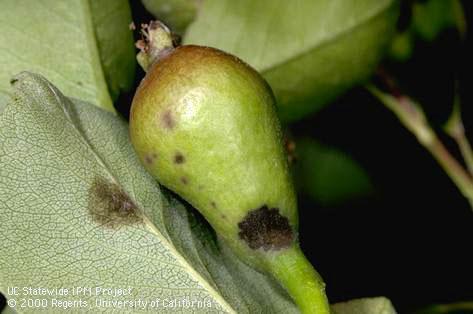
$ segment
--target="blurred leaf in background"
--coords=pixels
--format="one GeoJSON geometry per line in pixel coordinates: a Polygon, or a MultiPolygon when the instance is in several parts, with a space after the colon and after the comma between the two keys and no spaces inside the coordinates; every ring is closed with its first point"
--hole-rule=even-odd
{"type": "Polygon", "coordinates": [[[452,28],[456,27],[461,33],[464,33],[466,29],[462,6],[460,0],[428,0],[423,2],[415,2],[412,9],[412,18],[413,28],[418,37],[427,41],[433,41],[440,32],[448,28],[452,28]]]}
{"type": "Polygon", "coordinates": [[[84,100],[110,111],[114,111],[113,103],[120,91],[130,89],[134,81],[135,62],[133,40],[129,25],[131,21],[131,14],[128,0],[86,0],[50,1],[0,0],[0,69],[0,111],[8,100],[11,77],[24,70],[33,71],[44,75],[61,89],[66,95],[84,100]]]}
{"type": "Polygon", "coordinates": [[[416,310],[415,314],[473,314],[473,302],[460,302],[456,303],[446,304],[433,305],[417,311],[416,310]]]}
{"type": "Polygon", "coordinates": [[[411,28],[401,31],[397,32],[394,36],[390,45],[388,55],[390,59],[399,62],[403,62],[408,60],[412,55],[414,51],[414,45],[415,37],[413,33],[411,28]]]}
{"type": "Polygon", "coordinates": [[[345,302],[338,303],[333,306],[332,307],[333,314],[396,314],[396,311],[393,306],[389,300],[383,297],[377,297],[375,298],[371,298],[357,299],[345,302]]]}
{"type": "Polygon", "coordinates": [[[238,1],[228,0],[204,0],[195,20],[188,28],[184,37],[184,44],[197,44],[215,47],[236,55],[260,71],[274,90],[281,119],[285,122],[295,120],[318,110],[352,86],[368,78],[382,57],[394,31],[399,9],[397,0],[365,0],[348,2],[343,0],[296,1],[272,0],[253,1],[249,0],[238,1]]]}
{"type": "Polygon", "coordinates": [[[198,8],[201,4],[202,0],[141,0],[146,9],[157,18],[162,21],[174,32],[182,35],[187,27],[195,18],[198,8]]]}
{"type": "Polygon", "coordinates": [[[358,163],[342,151],[324,145],[313,139],[307,138],[302,138],[296,142],[296,161],[294,167],[294,174],[297,190],[301,193],[321,205],[326,206],[332,206],[361,197],[369,195],[373,190],[373,186],[368,175],[358,163]]]}
{"type": "Polygon", "coordinates": [[[462,37],[466,31],[466,23],[462,5],[460,0],[433,0],[421,1],[417,0],[407,9],[411,11],[410,21],[406,28],[397,32],[393,38],[389,51],[389,56],[392,60],[403,62],[409,59],[413,54],[416,39],[420,39],[424,41],[431,42],[435,40],[442,32],[450,28],[456,28],[462,37]]]}
{"type": "Polygon", "coordinates": [[[132,20],[130,8],[128,1],[124,0],[89,0],[91,11],[92,20],[104,74],[108,84],[109,91],[114,101],[122,91],[128,91],[133,87],[136,63],[135,56],[135,50],[132,29],[130,26],[132,20]]]}

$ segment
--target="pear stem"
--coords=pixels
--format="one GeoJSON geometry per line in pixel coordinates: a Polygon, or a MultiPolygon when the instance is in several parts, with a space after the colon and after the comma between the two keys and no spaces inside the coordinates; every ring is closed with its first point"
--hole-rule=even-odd
{"type": "Polygon", "coordinates": [[[469,172],[457,161],[440,140],[435,132],[430,126],[420,105],[407,96],[403,95],[398,95],[394,96],[386,93],[371,84],[365,86],[368,91],[382,103],[396,114],[403,125],[415,135],[421,145],[425,147],[437,161],[455,184],[463,195],[469,202],[473,210],[473,179],[469,172]]]}
{"type": "Polygon", "coordinates": [[[152,21],[148,24],[141,24],[141,31],[142,39],[138,40],[135,45],[141,50],[137,55],[137,60],[139,64],[143,69],[146,72],[153,63],[167,55],[174,50],[175,46],[174,38],[172,33],[166,25],[159,21],[152,21]]]}
{"type": "Polygon", "coordinates": [[[328,300],[325,291],[325,285],[322,279],[307,259],[297,244],[278,253],[269,259],[269,270],[272,274],[286,289],[303,314],[329,314],[330,310],[328,300]]]}

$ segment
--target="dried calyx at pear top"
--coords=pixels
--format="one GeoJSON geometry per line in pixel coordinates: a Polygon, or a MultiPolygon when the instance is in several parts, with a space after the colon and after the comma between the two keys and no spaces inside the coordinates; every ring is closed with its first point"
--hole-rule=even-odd
{"type": "Polygon", "coordinates": [[[220,238],[224,240],[242,260],[261,271],[269,273],[281,283],[304,313],[329,313],[323,282],[300,250],[297,239],[298,221],[296,199],[281,138],[281,130],[274,106],[274,98],[269,86],[256,71],[236,57],[213,48],[190,45],[177,47],[169,30],[161,22],[152,22],[142,30],[144,39],[136,44],[141,50],[137,57],[140,64],[147,72],[134,97],[130,117],[130,132],[131,140],[146,169],[162,184],[178,194],[199,210],[210,223],[220,238]]]}

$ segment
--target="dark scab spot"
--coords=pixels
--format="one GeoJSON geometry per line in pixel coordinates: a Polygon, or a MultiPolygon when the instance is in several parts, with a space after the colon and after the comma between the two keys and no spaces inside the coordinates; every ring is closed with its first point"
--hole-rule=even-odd
{"type": "Polygon", "coordinates": [[[78,84],[76,85],[83,86],[83,83],[80,81],[75,82],[78,84]]]}
{"type": "Polygon", "coordinates": [[[247,243],[250,248],[255,250],[261,248],[266,251],[271,250],[278,250],[288,247],[293,243],[294,237],[294,233],[287,218],[281,215],[278,208],[269,208],[265,205],[260,208],[250,211],[238,225],[240,230],[239,237],[247,243]]]}
{"type": "Polygon", "coordinates": [[[214,209],[215,208],[217,207],[215,202],[213,201],[212,200],[211,205],[214,209]]]}
{"type": "Polygon", "coordinates": [[[146,155],[144,159],[146,164],[151,165],[153,163],[153,159],[148,155],[146,155]]]}
{"type": "Polygon", "coordinates": [[[181,182],[186,185],[190,182],[189,181],[186,177],[181,177],[181,182]]]}
{"type": "Polygon", "coordinates": [[[176,123],[173,116],[171,111],[168,110],[164,112],[161,117],[162,124],[163,124],[165,128],[169,129],[173,129],[174,128],[176,123]]]}
{"type": "Polygon", "coordinates": [[[147,153],[146,155],[145,153],[144,160],[147,165],[152,165],[157,157],[157,154],[155,153],[147,153]]]}
{"type": "Polygon", "coordinates": [[[174,163],[179,164],[181,164],[185,162],[185,158],[184,155],[183,155],[179,152],[177,152],[174,157],[174,163]]]}
{"type": "Polygon", "coordinates": [[[101,225],[111,228],[117,228],[123,225],[129,225],[143,221],[138,213],[138,208],[125,191],[115,183],[109,181],[102,177],[98,177],[94,181],[89,189],[88,202],[88,210],[93,220],[101,225]]]}
{"type": "Polygon", "coordinates": [[[13,85],[19,80],[15,78],[14,78],[10,80],[10,84],[13,85]]]}

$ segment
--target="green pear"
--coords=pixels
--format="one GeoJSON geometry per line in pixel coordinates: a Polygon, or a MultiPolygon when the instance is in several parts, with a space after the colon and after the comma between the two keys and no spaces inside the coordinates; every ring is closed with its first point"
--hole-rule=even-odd
{"type": "Polygon", "coordinates": [[[163,40],[170,30],[159,24],[148,27],[147,38],[157,38],[159,48],[144,48],[139,58],[148,70],[134,97],[130,117],[130,134],[133,145],[145,167],[162,184],[179,195],[201,212],[218,234],[243,261],[260,270],[271,274],[284,286],[304,313],[329,313],[328,304],[324,292],[324,286],[320,277],[305,258],[298,245],[298,218],[296,196],[290,174],[281,136],[281,127],[275,111],[274,97],[269,86],[255,70],[236,57],[213,48],[189,45],[175,48],[170,46],[170,41],[163,40]]]}

